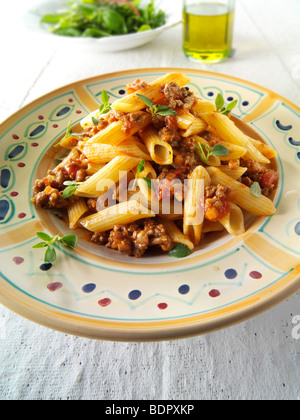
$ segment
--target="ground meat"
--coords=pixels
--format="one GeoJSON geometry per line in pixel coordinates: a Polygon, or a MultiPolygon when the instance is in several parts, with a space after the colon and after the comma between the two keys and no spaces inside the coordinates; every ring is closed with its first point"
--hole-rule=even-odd
{"type": "Polygon", "coordinates": [[[192,138],[183,138],[175,145],[173,145],[174,159],[174,163],[181,168],[185,168],[185,173],[190,174],[195,168],[201,164],[201,161],[197,153],[197,150],[195,142],[192,138]]]}
{"type": "Polygon", "coordinates": [[[277,186],[279,179],[279,174],[275,171],[260,163],[253,161],[247,161],[241,160],[241,167],[247,167],[247,171],[245,173],[242,178],[242,183],[249,187],[255,182],[259,183],[262,190],[262,195],[269,197],[277,186]]]}
{"type": "Polygon", "coordinates": [[[168,105],[170,108],[175,110],[177,107],[187,109],[185,110],[190,110],[195,102],[195,98],[193,94],[189,91],[188,91],[184,88],[180,88],[176,83],[172,82],[168,84],[166,84],[161,86],[161,91],[163,91],[168,103],[168,105]]]}
{"type": "Polygon", "coordinates": [[[91,239],[94,242],[98,244],[105,245],[109,248],[117,250],[124,253],[129,256],[134,256],[138,258],[142,257],[149,247],[160,246],[163,251],[167,252],[171,250],[172,246],[172,241],[166,230],[164,225],[153,220],[141,220],[140,222],[128,224],[129,225],[117,225],[110,232],[94,234],[91,239]]]}
{"type": "Polygon", "coordinates": [[[140,90],[144,89],[149,85],[144,81],[139,80],[141,79],[136,79],[133,83],[129,83],[127,86],[127,93],[130,94],[140,90]]]}
{"type": "Polygon", "coordinates": [[[231,210],[231,203],[235,197],[235,193],[229,188],[220,185],[216,186],[209,186],[205,187],[205,219],[215,222],[221,219],[227,215],[231,210]]]}
{"type": "Polygon", "coordinates": [[[43,191],[36,194],[32,200],[33,203],[38,207],[40,207],[46,209],[66,209],[71,206],[74,202],[76,198],[75,197],[71,197],[65,200],[62,196],[63,193],[54,188],[53,188],[49,186],[43,191]]]}

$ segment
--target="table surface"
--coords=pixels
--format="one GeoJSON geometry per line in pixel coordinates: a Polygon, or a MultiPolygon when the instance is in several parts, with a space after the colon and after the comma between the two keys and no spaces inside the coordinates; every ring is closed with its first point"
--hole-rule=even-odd
{"type": "MultiPolygon", "coordinates": [[[[264,314],[230,328],[199,337],[169,342],[132,344],[96,341],[68,335],[42,327],[17,315],[0,305],[0,400],[26,399],[63,400],[148,400],[165,399],[184,400],[269,399],[293,400],[300,398],[300,341],[292,338],[293,317],[300,314],[300,291],[264,314]]],[[[3,18],[0,27],[1,44],[0,117],[1,121],[26,104],[51,90],[87,77],[127,69],[153,67],[174,67],[202,69],[230,75],[248,80],[273,90],[300,106],[300,0],[251,0],[237,0],[234,48],[234,57],[216,65],[205,65],[188,61],[181,50],[181,26],[170,29],[150,44],[130,51],[104,54],[95,48],[84,48],[70,42],[55,42],[51,36],[38,36],[22,26],[22,14],[38,0],[15,0],[0,6],[3,18]]],[[[181,8],[181,0],[168,0],[170,6],[181,8]]]]}

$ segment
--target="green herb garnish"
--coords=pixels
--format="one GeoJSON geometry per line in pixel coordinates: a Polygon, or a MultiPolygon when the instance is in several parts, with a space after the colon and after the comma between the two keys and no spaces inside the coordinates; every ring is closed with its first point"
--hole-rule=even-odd
{"type": "Polygon", "coordinates": [[[115,0],[111,1],[105,0],[80,0],[66,2],[65,9],[60,8],[56,13],[44,15],[40,22],[48,25],[49,31],[57,35],[72,37],[90,37],[99,38],[133,33],[153,29],[162,26],[166,23],[166,13],[155,6],[154,0],[150,0],[147,5],[141,6],[141,0],[115,0]]]}
{"type": "Polygon", "coordinates": [[[227,155],[231,152],[224,146],[220,144],[215,145],[211,150],[211,147],[207,144],[202,144],[196,143],[196,146],[199,151],[200,157],[202,161],[206,164],[208,164],[210,156],[222,157],[227,155]]]}
{"type": "MultiPolygon", "coordinates": [[[[102,103],[100,107],[99,106],[99,111],[97,112],[97,116],[100,117],[102,115],[104,115],[111,111],[111,105],[109,101],[109,97],[108,93],[104,90],[103,90],[101,95],[102,103]]],[[[95,118],[93,115],[92,120],[94,125],[96,125],[99,123],[100,119],[101,118],[95,118]]]]}
{"type": "Polygon", "coordinates": [[[82,183],[83,182],[70,181],[66,181],[65,180],[64,185],[67,186],[63,192],[62,198],[66,199],[74,195],[77,189],[82,183]]]}
{"type": "Polygon", "coordinates": [[[143,178],[143,179],[145,182],[148,188],[148,189],[152,189],[153,191],[153,187],[152,180],[150,178],[144,177],[143,178]]]}
{"type": "Polygon", "coordinates": [[[215,104],[218,112],[220,109],[221,114],[225,115],[229,115],[234,108],[235,108],[238,103],[238,100],[233,101],[228,104],[226,108],[225,103],[223,96],[219,93],[216,99],[215,104]]]}
{"type": "Polygon", "coordinates": [[[251,185],[250,190],[251,188],[251,192],[255,197],[260,198],[262,194],[262,191],[259,183],[257,182],[255,182],[251,185]]]}
{"type": "Polygon", "coordinates": [[[167,116],[172,116],[170,115],[176,116],[178,115],[177,112],[167,106],[163,105],[164,106],[157,106],[153,103],[154,102],[145,96],[140,94],[137,94],[137,95],[144,103],[144,104],[148,106],[151,112],[152,118],[156,116],[154,115],[167,116]]]}
{"type": "Polygon", "coordinates": [[[137,171],[134,182],[133,187],[134,188],[135,188],[137,181],[138,178],[140,174],[144,171],[145,167],[145,160],[143,159],[137,167],[137,171]]]}
{"type": "Polygon", "coordinates": [[[192,253],[191,251],[186,245],[182,244],[178,244],[169,252],[169,256],[175,258],[184,258],[188,256],[192,253]]]}
{"type": "Polygon", "coordinates": [[[52,237],[46,233],[40,232],[36,232],[36,236],[43,241],[37,244],[32,247],[34,249],[47,248],[45,253],[44,260],[45,264],[51,264],[56,261],[56,251],[54,246],[55,244],[65,246],[72,248],[76,248],[78,243],[78,239],[76,235],[67,235],[62,237],[59,235],[52,237]]]}

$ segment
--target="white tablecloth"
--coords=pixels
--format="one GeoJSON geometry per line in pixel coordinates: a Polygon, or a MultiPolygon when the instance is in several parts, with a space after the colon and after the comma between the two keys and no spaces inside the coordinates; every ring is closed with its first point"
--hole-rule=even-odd
{"type": "MultiPolygon", "coordinates": [[[[174,399],[182,400],[271,399],[300,399],[300,341],[292,337],[293,317],[300,314],[300,292],[271,310],[246,322],[227,329],[195,338],[169,342],[138,344],[115,343],[88,340],[53,331],[22,318],[0,305],[0,400],[43,399],[137,400],[174,399]]],[[[19,21],[24,11],[36,0],[15,0],[11,2],[0,2],[1,17],[0,116],[1,121],[30,101],[56,88],[77,80],[104,73],[134,68],[159,67],[175,67],[204,69],[236,76],[264,86],[300,105],[300,0],[237,0],[237,8],[234,46],[236,51],[233,59],[211,66],[194,63],[187,60],[181,50],[181,26],[169,30],[149,45],[125,52],[103,54],[95,48],[87,49],[70,43],[56,42],[49,36],[39,36],[26,30],[19,21]]],[[[170,7],[181,7],[181,0],[169,0],[170,7]]]]}

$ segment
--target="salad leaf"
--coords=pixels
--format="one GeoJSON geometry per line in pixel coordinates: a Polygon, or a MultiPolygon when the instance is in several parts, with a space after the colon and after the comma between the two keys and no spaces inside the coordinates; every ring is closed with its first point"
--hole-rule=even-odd
{"type": "Polygon", "coordinates": [[[53,14],[46,14],[41,18],[41,22],[49,27],[49,31],[57,35],[73,37],[90,37],[97,38],[141,32],[159,27],[166,23],[166,13],[158,8],[155,4],[154,0],[150,0],[146,6],[142,6],[140,0],[75,0],[67,2],[65,10],[59,10],[53,14]]]}

